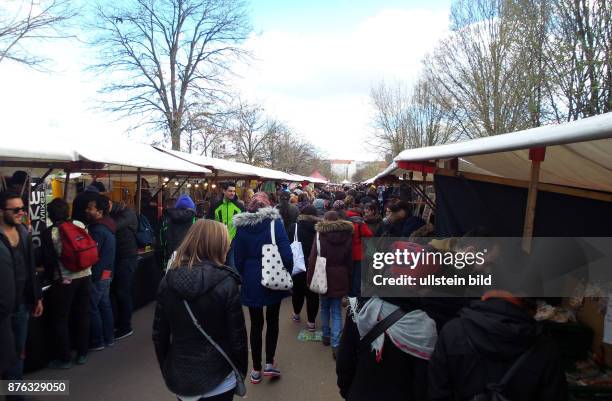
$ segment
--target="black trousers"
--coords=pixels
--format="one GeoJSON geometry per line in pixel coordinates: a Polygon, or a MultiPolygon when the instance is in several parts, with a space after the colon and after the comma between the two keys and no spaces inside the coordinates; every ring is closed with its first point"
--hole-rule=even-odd
{"type": "Polygon", "coordinates": [[[123,334],[132,330],[131,323],[133,308],[132,296],[131,291],[132,278],[137,265],[137,256],[119,259],[117,259],[111,285],[111,292],[116,302],[116,310],[115,325],[119,333],[123,334]]]}
{"type": "Polygon", "coordinates": [[[304,304],[304,300],[306,300],[306,306],[308,322],[315,323],[319,308],[319,295],[309,290],[307,283],[307,277],[305,272],[294,275],[293,278],[293,288],[292,299],[293,309],[295,314],[300,314],[304,304]]]}
{"type": "MultiPolygon", "coordinates": [[[[262,338],[264,322],[264,308],[255,308],[249,307],[249,313],[251,322],[250,335],[250,341],[253,364],[253,369],[258,371],[262,369],[262,338]]],[[[266,313],[265,320],[267,325],[266,336],[266,363],[273,364],[279,333],[279,323],[280,303],[274,305],[266,306],[266,313]]]]}
{"type": "Polygon", "coordinates": [[[75,337],[73,342],[79,356],[87,355],[89,340],[90,318],[90,303],[91,281],[90,276],[85,277],[72,280],[69,284],[63,284],[61,280],[53,284],[50,295],[51,301],[51,309],[53,313],[55,332],[57,339],[58,358],[66,362],[71,361],[71,347],[70,324],[71,320],[75,322],[75,337]]]}

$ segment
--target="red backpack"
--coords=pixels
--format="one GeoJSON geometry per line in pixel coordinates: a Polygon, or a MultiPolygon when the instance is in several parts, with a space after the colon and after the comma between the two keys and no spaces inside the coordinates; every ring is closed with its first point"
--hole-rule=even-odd
{"type": "Polygon", "coordinates": [[[98,253],[97,244],[87,231],[77,226],[70,222],[65,222],[59,226],[60,238],[62,245],[62,252],[60,256],[60,260],[66,269],[72,272],[79,272],[92,266],[99,261],[99,257],[98,253]]]}

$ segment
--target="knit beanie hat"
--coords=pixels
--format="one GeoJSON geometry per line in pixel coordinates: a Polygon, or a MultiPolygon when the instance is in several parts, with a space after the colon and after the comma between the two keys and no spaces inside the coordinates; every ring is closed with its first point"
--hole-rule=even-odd
{"type": "Polygon", "coordinates": [[[253,197],[251,201],[247,207],[247,211],[252,213],[257,211],[261,208],[270,207],[270,202],[268,196],[265,192],[258,192],[253,195],[253,197]]]}
{"type": "Polygon", "coordinates": [[[175,208],[180,209],[190,209],[195,210],[196,208],[195,204],[189,195],[184,194],[179,197],[180,198],[176,201],[175,208]]]}
{"type": "Polygon", "coordinates": [[[337,200],[333,203],[333,207],[331,207],[335,210],[343,210],[346,208],[345,204],[343,200],[337,200]]]}

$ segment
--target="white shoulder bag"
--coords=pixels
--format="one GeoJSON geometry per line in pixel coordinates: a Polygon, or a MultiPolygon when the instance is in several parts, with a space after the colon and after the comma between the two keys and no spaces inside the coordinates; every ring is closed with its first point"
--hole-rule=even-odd
{"type": "Polygon", "coordinates": [[[272,244],[266,244],[262,246],[262,276],[261,283],[263,286],[272,290],[290,290],[293,286],[293,282],[290,274],[284,267],[280,253],[276,244],[275,235],[275,221],[271,220],[271,234],[272,244]]]}
{"type": "Polygon", "coordinates": [[[316,238],[317,256],[313,275],[310,286],[310,290],[316,293],[323,295],[327,293],[328,286],[327,286],[326,263],[326,258],[321,256],[320,255],[320,245],[319,234],[317,231],[316,238]]]}
{"type": "Polygon", "coordinates": [[[298,224],[296,221],[295,228],[294,239],[291,244],[291,248],[293,256],[293,267],[292,276],[306,271],[305,260],[303,252],[302,244],[298,240],[298,234],[297,236],[298,228],[298,224]]]}

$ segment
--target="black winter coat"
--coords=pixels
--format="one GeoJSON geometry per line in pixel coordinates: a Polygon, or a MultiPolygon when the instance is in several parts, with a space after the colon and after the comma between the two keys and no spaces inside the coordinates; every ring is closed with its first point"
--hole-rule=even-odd
{"type": "MultiPolygon", "coordinates": [[[[5,259],[0,264],[0,373],[13,363],[16,356],[16,350],[11,323],[10,317],[14,310],[15,296],[15,283],[14,274],[9,263],[5,263],[5,259]]],[[[4,255],[3,251],[0,255],[4,255]]]]}
{"type": "Polygon", "coordinates": [[[283,222],[284,227],[287,233],[289,234],[291,228],[296,222],[300,214],[299,208],[293,204],[287,204],[285,208],[280,204],[275,207],[280,211],[283,222]]]}
{"type": "Polygon", "coordinates": [[[117,203],[113,203],[113,207],[110,214],[116,225],[116,260],[119,260],[137,256],[138,245],[136,238],[136,233],[138,229],[138,219],[136,214],[134,211],[122,204],[117,203]]]}
{"type": "Polygon", "coordinates": [[[538,324],[524,309],[506,300],[500,299],[491,299],[484,301],[474,301],[470,307],[462,310],[459,317],[449,322],[440,333],[436,347],[430,361],[429,374],[429,401],[458,401],[471,400],[476,395],[484,392],[487,384],[498,383],[515,361],[533,345],[537,343],[535,352],[510,381],[504,394],[508,399],[526,401],[562,401],[568,399],[567,385],[559,353],[554,344],[541,336],[538,324]]]}
{"type": "Polygon", "coordinates": [[[296,224],[298,228],[297,232],[298,236],[298,241],[301,242],[304,256],[306,259],[306,263],[312,248],[316,234],[315,225],[322,219],[316,216],[306,215],[301,215],[297,218],[297,222],[291,225],[287,233],[290,242],[293,242],[295,233],[295,228],[296,224]]]}
{"type": "MultiPolygon", "coordinates": [[[[377,362],[374,352],[368,352],[368,348],[360,350],[360,335],[350,310],[348,311],[336,362],[337,383],[342,397],[350,401],[366,401],[378,399],[388,401],[422,401],[426,399],[426,389],[428,362],[405,353],[398,349],[386,335],[384,341],[382,359],[377,362]]],[[[419,309],[425,311],[436,323],[438,330],[448,321],[454,317],[463,304],[461,299],[445,298],[384,298],[385,301],[395,304],[407,312],[419,309]]],[[[358,302],[363,305],[368,300],[363,298],[358,302]]]]}
{"type": "MultiPolygon", "coordinates": [[[[23,303],[29,307],[33,307],[42,297],[42,289],[38,280],[35,265],[34,253],[31,233],[22,225],[17,226],[20,237],[20,246],[24,246],[25,252],[26,276],[23,297],[23,303]]],[[[13,259],[13,255],[9,240],[5,235],[0,234],[0,266],[10,267],[14,283],[13,259]]],[[[13,289],[13,294],[16,295],[13,289]]]]}
{"type": "Polygon", "coordinates": [[[166,256],[169,258],[172,253],[177,249],[183,240],[186,234],[193,224],[195,220],[195,211],[188,209],[180,209],[170,208],[165,210],[165,219],[162,236],[162,240],[165,244],[165,248],[166,256]]]}
{"type": "Polygon", "coordinates": [[[222,356],[195,327],[183,303],[184,299],[188,301],[193,312],[202,327],[223,349],[242,374],[246,376],[248,361],[247,337],[244,317],[239,296],[240,276],[228,267],[213,266],[209,261],[194,265],[191,269],[184,267],[170,270],[160,284],[153,326],[153,339],[157,358],[167,387],[176,394],[188,396],[202,395],[218,386],[232,370],[229,364],[222,356]]]}

